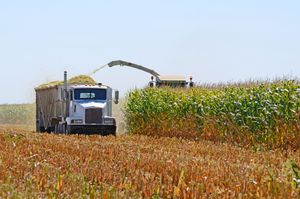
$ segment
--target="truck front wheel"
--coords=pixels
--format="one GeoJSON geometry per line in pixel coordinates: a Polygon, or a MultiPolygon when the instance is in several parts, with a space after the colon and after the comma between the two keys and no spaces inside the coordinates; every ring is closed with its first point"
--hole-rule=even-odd
{"type": "Polygon", "coordinates": [[[101,132],[101,135],[111,135],[116,136],[116,126],[107,126],[104,130],[102,134],[101,132]]]}

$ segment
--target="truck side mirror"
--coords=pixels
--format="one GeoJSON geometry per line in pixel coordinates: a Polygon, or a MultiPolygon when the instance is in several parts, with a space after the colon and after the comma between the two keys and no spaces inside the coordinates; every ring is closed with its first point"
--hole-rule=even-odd
{"type": "Polygon", "coordinates": [[[114,96],[115,100],[114,98],[114,103],[117,104],[119,103],[119,91],[117,90],[115,90],[114,96]]]}

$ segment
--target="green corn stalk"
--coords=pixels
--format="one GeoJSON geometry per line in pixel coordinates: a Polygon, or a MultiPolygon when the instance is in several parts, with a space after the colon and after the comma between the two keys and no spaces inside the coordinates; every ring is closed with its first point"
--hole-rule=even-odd
{"type": "Polygon", "coordinates": [[[265,143],[273,141],[280,132],[280,125],[284,125],[288,126],[299,122],[300,93],[299,95],[300,84],[297,81],[284,80],[271,83],[249,84],[238,86],[222,86],[211,88],[194,88],[189,90],[165,88],[164,89],[150,88],[135,90],[128,94],[128,101],[125,107],[126,118],[128,125],[128,131],[142,133],[141,126],[147,126],[147,124],[155,126],[173,126],[169,122],[182,120],[182,123],[189,118],[195,118],[198,127],[199,135],[201,135],[204,125],[211,121],[206,118],[214,118],[213,124],[222,135],[236,135],[242,133],[247,137],[253,138],[256,143],[265,143]],[[169,121],[164,124],[164,120],[169,121]]]}

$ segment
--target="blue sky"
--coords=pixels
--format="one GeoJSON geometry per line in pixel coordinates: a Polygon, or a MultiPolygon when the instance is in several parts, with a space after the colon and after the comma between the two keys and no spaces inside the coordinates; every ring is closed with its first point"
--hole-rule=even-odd
{"type": "MultiPolygon", "coordinates": [[[[50,1],[32,0],[20,1],[14,0],[8,1],[0,0],[0,86],[1,94],[0,103],[21,103],[34,101],[34,87],[48,81],[62,79],[64,70],[68,70],[71,77],[80,74],[88,74],[96,68],[112,60],[121,59],[148,66],[162,74],[183,74],[187,76],[193,75],[195,81],[212,83],[217,82],[240,81],[251,79],[270,79],[283,76],[300,76],[300,1],[251,0],[247,1],[233,0],[188,1],[170,0],[160,1],[156,0],[148,1],[129,0],[125,1],[77,0],[54,0],[50,1]]],[[[94,76],[98,82],[102,82],[120,90],[123,95],[130,89],[146,85],[150,78],[148,74],[132,69],[117,66],[113,68],[105,68],[94,76]]]]}

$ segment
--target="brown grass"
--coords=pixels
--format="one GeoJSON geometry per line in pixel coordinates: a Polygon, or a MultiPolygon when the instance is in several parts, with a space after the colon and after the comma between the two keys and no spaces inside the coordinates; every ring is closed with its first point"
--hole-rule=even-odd
{"type": "Polygon", "coordinates": [[[112,137],[40,134],[18,129],[5,127],[0,129],[0,197],[35,197],[68,197],[75,198],[79,197],[100,198],[193,198],[268,198],[295,198],[299,197],[300,192],[293,180],[297,175],[294,170],[295,166],[288,166],[300,163],[300,152],[292,152],[285,154],[279,151],[259,152],[231,146],[227,144],[215,144],[205,141],[192,141],[175,138],[156,138],[144,136],[125,136],[112,137]]]}

